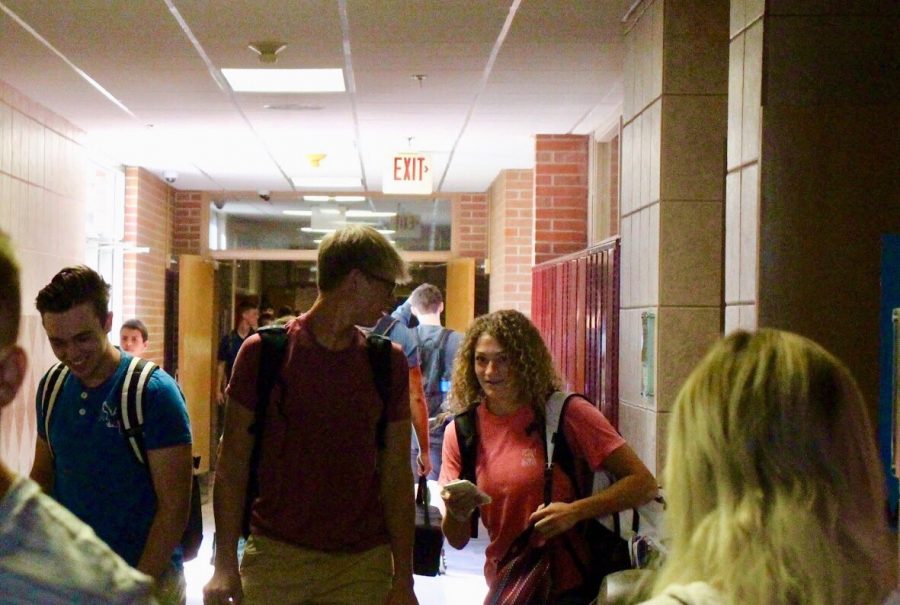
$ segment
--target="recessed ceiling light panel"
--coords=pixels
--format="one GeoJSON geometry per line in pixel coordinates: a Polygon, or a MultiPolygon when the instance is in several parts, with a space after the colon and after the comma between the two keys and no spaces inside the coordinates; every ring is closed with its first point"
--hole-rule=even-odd
{"type": "Polygon", "coordinates": [[[346,88],[342,69],[231,69],[227,68],[220,70],[235,92],[301,93],[332,92],[344,92],[346,88]]]}

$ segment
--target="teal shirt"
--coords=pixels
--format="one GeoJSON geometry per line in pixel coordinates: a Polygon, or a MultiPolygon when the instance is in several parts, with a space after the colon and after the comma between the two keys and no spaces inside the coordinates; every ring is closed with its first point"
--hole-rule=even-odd
{"type": "MultiPolygon", "coordinates": [[[[122,358],[115,374],[97,388],[88,388],[76,377],[69,375],[59,395],[51,419],[49,442],[54,456],[54,472],[53,497],[94,530],[101,539],[132,566],[137,565],[144,548],[156,510],[157,502],[149,470],[136,459],[121,428],[120,391],[125,372],[132,356],[122,351],[122,358]]],[[[148,451],[191,443],[190,425],[184,401],[176,382],[161,369],[157,369],[148,382],[147,395],[143,403],[145,447],[148,451]]],[[[38,434],[46,439],[40,401],[37,401],[38,434]]],[[[182,567],[180,547],[173,554],[173,566],[182,567]]]]}

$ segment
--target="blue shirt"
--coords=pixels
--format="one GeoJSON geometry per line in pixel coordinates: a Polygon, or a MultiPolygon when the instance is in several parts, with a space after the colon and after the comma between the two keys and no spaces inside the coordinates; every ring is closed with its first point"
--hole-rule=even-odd
{"type": "Polygon", "coordinates": [[[420,361],[417,340],[415,334],[407,326],[408,320],[404,321],[402,313],[403,305],[402,305],[390,315],[383,316],[373,328],[372,333],[385,336],[395,343],[400,345],[407,360],[409,368],[419,367],[420,361]]]}
{"type": "MultiPolygon", "coordinates": [[[[236,357],[245,339],[240,336],[236,330],[231,330],[228,334],[224,335],[220,341],[217,357],[217,361],[224,361],[226,364],[226,379],[230,379],[236,357]]],[[[254,329],[249,331],[248,336],[254,333],[254,329]]]]}
{"type": "MultiPolygon", "coordinates": [[[[156,498],[149,469],[137,460],[120,426],[120,391],[125,372],[132,356],[122,351],[120,365],[112,376],[96,388],[88,388],[76,377],[69,374],[57,400],[51,419],[49,443],[54,457],[54,481],[52,493],[56,500],[92,528],[101,539],[132,566],[137,565],[144,548],[156,510],[156,498]]],[[[148,451],[191,443],[190,425],[184,401],[175,381],[160,368],[155,371],[148,382],[147,395],[143,403],[145,447],[148,451]]],[[[39,400],[37,406],[38,435],[46,440],[44,419],[39,400]]],[[[173,566],[181,567],[181,553],[178,547],[173,555],[173,566]]]]}

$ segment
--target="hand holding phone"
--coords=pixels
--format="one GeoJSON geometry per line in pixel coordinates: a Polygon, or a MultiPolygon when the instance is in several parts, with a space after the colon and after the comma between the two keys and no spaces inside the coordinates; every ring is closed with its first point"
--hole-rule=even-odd
{"type": "Polygon", "coordinates": [[[464,521],[469,517],[476,506],[491,503],[491,497],[480,489],[471,481],[463,479],[457,479],[446,484],[440,494],[446,505],[448,512],[459,521],[464,521]]]}

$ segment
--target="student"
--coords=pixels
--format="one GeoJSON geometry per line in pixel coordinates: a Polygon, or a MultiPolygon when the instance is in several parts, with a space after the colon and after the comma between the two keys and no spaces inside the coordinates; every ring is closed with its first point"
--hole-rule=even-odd
{"type": "Polygon", "coordinates": [[[143,322],[136,318],[127,320],[123,323],[120,329],[120,343],[122,350],[127,352],[136,357],[142,357],[149,344],[149,337],[147,329],[143,322]]]}
{"type": "MultiPolygon", "coordinates": [[[[29,479],[17,476],[0,460],[0,603],[38,603],[46,605],[77,603],[111,604],[152,603],[152,580],[133,569],[98,538],[90,528],[40,490],[39,486],[29,479]]],[[[25,377],[27,363],[26,352],[16,344],[20,319],[20,289],[19,270],[13,255],[9,238],[0,231],[0,410],[10,404],[16,396],[25,377]]]]}
{"type": "Polygon", "coordinates": [[[148,378],[143,400],[143,436],[145,465],[138,462],[123,429],[120,391],[132,356],[109,343],[108,334],[112,324],[112,313],[108,311],[109,287],[98,273],[85,266],[63,268],[39,293],[35,302],[52,350],[69,372],[58,392],[48,432],[41,394],[50,373],[43,378],[36,402],[38,435],[31,477],[63,505],[95,530],[98,536],[131,565],[157,580],[157,598],[163,603],[185,603],[185,587],[179,543],[188,521],[192,474],[191,435],[186,406],[175,381],[160,368],[148,378]]]}
{"type": "Polygon", "coordinates": [[[228,384],[236,357],[245,339],[256,331],[260,315],[259,309],[252,302],[244,301],[238,305],[238,313],[239,319],[235,328],[223,336],[220,342],[217,355],[216,378],[216,439],[221,438],[224,427],[225,390],[228,384]]]}
{"type": "MultiPolygon", "coordinates": [[[[462,338],[462,333],[442,327],[441,317],[444,307],[442,294],[436,286],[424,282],[414,290],[409,297],[391,316],[398,318],[406,326],[414,315],[419,323],[412,331],[418,347],[423,386],[428,408],[429,450],[432,469],[427,478],[436,481],[440,475],[442,446],[446,424],[452,416],[447,407],[447,401],[454,360],[462,338]]],[[[413,441],[411,448],[412,464],[416,467],[420,451],[417,443],[413,441]]]]}
{"type": "MultiPolygon", "coordinates": [[[[490,535],[484,570],[489,589],[498,584],[497,564],[517,537],[532,523],[551,550],[554,603],[558,605],[585,605],[597,598],[596,580],[583,577],[565,542],[557,537],[566,538],[576,553],[586,553],[587,546],[582,535],[572,529],[581,521],[640,506],[656,496],[657,486],[654,477],[597,408],[582,397],[571,398],[561,428],[574,457],[594,470],[606,469],[619,478],[608,490],[577,500],[575,487],[559,465],[554,465],[552,502],[544,507],[544,433],[540,428],[547,400],[561,386],[550,355],[536,327],[520,312],[506,309],[476,318],[466,333],[457,358],[452,387],[454,412],[474,414],[479,442],[475,464],[477,486],[494,500],[481,506],[481,518],[490,535]]],[[[470,541],[471,516],[478,501],[473,494],[441,492],[447,508],[442,527],[449,543],[459,550],[470,541]]],[[[462,464],[455,423],[447,426],[443,447],[442,485],[460,477],[462,464]]]]}
{"type": "Polygon", "coordinates": [[[261,441],[259,495],[252,504],[251,533],[238,569],[237,549],[254,437],[255,408],[259,404],[256,385],[262,345],[260,335],[251,335],[239,353],[227,392],[225,431],[221,444],[215,482],[216,557],[214,575],[203,591],[206,605],[292,603],[320,603],[358,605],[408,605],[417,603],[413,590],[412,565],[414,506],[407,455],[410,436],[407,363],[399,347],[390,347],[390,397],[385,402],[379,393],[364,334],[356,326],[372,325],[392,302],[395,283],[407,278],[405,264],[391,244],[371,226],[346,226],[324,237],[318,252],[318,297],[309,311],[287,324],[287,341],[283,361],[267,406],[266,423],[257,434],[261,441]]]}
{"type": "Polygon", "coordinates": [[[669,431],[665,479],[668,527],[672,538],[670,551],[655,583],[652,605],[872,605],[882,603],[896,585],[896,537],[892,537],[884,518],[884,481],[866,408],[856,383],[845,366],[816,343],[795,334],[763,328],[755,333],[736,331],[717,343],[689,376],[676,399],[669,431]]]}
{"type": "Polygon", "coordinates": [[[417,340],[414,332],[406,326],[408,321],[402,321],[402,309],[398,308],[390,314],[384,313],[370,331],[374,334],[384,336],[401,347],[407,359],[410,400],[409,404],[413,432],[411,444],[417,450],[412,463],[414,476],[429,476],[432,471],[432,463],[429,454],[428,406],[424,388],[423,377],[417,340]]]}
{"type": "Polygon", "coordinates": [[[245,301],[238,305],[239,320],[235,328],[222,337],[217,354],[217,401],[219,405],[224,405],[225,397],[225,390],[229,381],[237,354],[245,339],[257,329],[260,313],[257,307],[252,303],[245,301]]]}

